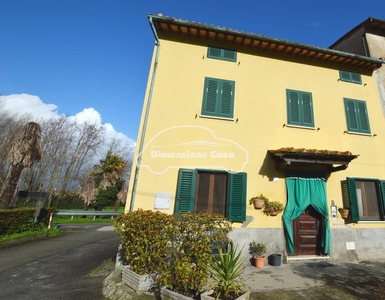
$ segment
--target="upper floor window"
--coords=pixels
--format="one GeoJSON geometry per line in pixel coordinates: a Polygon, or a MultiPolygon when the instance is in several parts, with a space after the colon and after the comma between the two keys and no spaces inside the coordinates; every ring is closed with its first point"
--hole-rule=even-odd
{"type": "Polygon", "coordinates": [[[344,199],[344,205],[350,208],[350,217],[353,222],[363,221],[384,220],[384,215],[383,211],[384,205],[385,185],[385,181],[381,181],[376,179],[354,178],[347,178],[347,180],[341,182],[344,199]]]}
{"type": "Polygon", "coordinates": [[[346,98],[344,98],[344,103],[347,123],[348,131],[351,132],[370,134],[370,128],[368,114],[365,101],[357,100],[346,98]]]}
{"type": "Polygon", "coordinates": [[[287,121],[289,125],[301,126],[306,127],[314,127],[314,120],[312,100],[312,94],[308,92],[299,91],[293,90],[287,90],[287,121]]]}
{"type": "Polygon", "coordinates": [[[209,46],[208,49],[207,57],[210,58],[235,62],[237,61],[237,52],[234,50],[226,49],[215,47],[209,46]]]}
{"type": "Polygon", "coordinates": [[[362,84],[361,74],[351,72],[347,71],[340,70],[339,72],[340,74],[340,80],[342,81],[349,82],[353,83],[362,84]]]}
{"type": "Polygon", "coordinates": [[[225,80],[205,77],[204,89],[201,115],[210,116],[226,118],[233,118],[234,95],[235,87],[235,81],[225,80]]]}

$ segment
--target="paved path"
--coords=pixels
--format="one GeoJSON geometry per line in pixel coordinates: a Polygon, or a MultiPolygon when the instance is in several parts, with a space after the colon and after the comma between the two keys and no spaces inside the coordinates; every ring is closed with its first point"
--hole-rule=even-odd
{"type": "Polygon", "coordinates": [[[69,299],[90,299],[94,300],[105,299],[101,291],[104,274],[100,276],[92,276],[92,270],[99,266],[106,260],[110,260],[116,256],[119,238],[110,225],[104,224],[91,224],[93,225],[64,226],[63,228],[72,230],[64,232],[61,236],[36,242],[0,249],[0,299],[22,300],[69,299]]]}

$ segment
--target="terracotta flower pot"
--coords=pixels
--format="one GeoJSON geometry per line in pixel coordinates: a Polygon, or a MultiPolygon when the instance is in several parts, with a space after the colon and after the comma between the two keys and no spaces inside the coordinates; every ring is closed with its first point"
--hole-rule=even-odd
{"type": "Polygon", "coordinates": [[[278,215],[279,211],[272,211],[271,213],[270,211],[270,216],[274,216],[278,215]]]}
{"type": "Polygon", "coordinates": [[[349,215],[349,209],[344,209],[340,208],[339,211],[341,215],[341,216],[343,219],[347,219],[349,215]]]}
{"type": "Polygon", "coordinates": [[[265,256],[254,256],[255,264],[256,267],[259,268],[263,268],[264,266],[264,264],[265,256]]]}
{"type": "Polygon", "coordinates": [[[257,198],[255,199],[254,200],[254,208],[257,209],[261,209],[263,206],[265,202],[265,200],[263,199],[257,198]]]}

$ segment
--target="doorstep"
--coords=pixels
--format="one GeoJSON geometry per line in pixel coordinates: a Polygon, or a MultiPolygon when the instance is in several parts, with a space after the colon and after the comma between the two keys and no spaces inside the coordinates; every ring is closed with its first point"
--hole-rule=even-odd
{"type": "Polygon", "coordinates": [[[325,261],[330,260],[330,256],[309,255],[308,255],[300,255],[296,256],[287,256],[286,259],[286,263],[293,263],[307,261],[325,261]]]}

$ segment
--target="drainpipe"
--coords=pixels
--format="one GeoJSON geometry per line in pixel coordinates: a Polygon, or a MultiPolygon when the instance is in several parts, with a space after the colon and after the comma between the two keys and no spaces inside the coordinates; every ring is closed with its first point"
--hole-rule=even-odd
{"type": "Polygon", "coordinates": [[[146,132],[149,113],[150,110],[153,91],[158,63],[160,48],[160,42],[154,25],[151,17],[149,18],[150,25],[156,41],[155,44],[157,47],[154,65],[153,66],[153,72],[151,82],[146,108],[142,129],[138,152],[137,162],[136,167],[134,173],[134,179],[131,197],[130,207],[130,211],[133,211],[135,202],[136,191],[139,173],[140,166],[142,155],[144,141],[146,132]]]}

